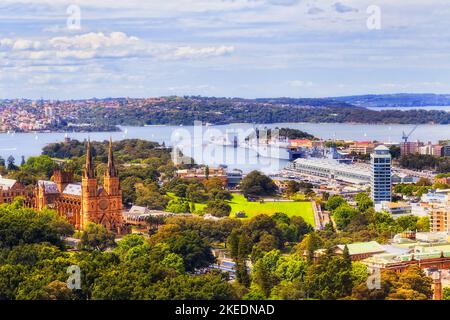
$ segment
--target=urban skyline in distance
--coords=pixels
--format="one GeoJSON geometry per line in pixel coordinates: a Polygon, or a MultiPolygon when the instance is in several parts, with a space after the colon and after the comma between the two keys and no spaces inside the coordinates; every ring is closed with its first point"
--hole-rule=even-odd
{"type": "Polygon", "coordinates": [[[447,57],[450,19],[446,1],[368,1],[344,0],[340,1],[250,0],[225,1],[221,0],[177,0],[169,2],[156,0],[143,4],[140,0],[114,4],[109,1],[88,1],[4,0],[0,12],[0,98],[61,99],[75,99],[115,97],[142,97],[184,95],[255,98],[266,97],[323,97],[404,92],[419,93],[450,93],[449,72],[440,72],[450,67],[447,57]]]}

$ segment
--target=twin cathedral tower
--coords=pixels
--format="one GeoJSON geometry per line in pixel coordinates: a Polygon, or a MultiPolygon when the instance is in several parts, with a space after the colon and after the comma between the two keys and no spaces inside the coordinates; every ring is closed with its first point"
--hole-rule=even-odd
{"type": "Polygon", "coordinates": [[[124,233],[124,224],[122,214],[122,194],[117,170],[115,166],[112,142],[110,138],[108,150],[108,161],[106,170],[103,177],[103,186],[99,186],[95,172],[92,154],[92,149],[90,141],[87,142],[85,164],[81,184],[73,181],[73,172],[62,169],[55,170],[52,181],[39,180],[35,190],[35,205],[38,210],[42,210],[46,207],[56,210],[60,216],[66,217],[68,221],[78,230],[83,230],[91,222],[105,226],[108,229],[117,233],[124,233]]]}

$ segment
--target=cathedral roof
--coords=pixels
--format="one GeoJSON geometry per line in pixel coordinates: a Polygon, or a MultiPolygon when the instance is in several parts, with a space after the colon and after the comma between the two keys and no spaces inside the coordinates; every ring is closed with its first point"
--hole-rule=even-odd
{"type": "Polygon", "coordinates": [[[147,207],[139,206],[132,206],[130,210],[129,210],[127,214],[130,215],[136,215],[149,214],[149,209],[147,207]]]}
{"type": "Polygon", "coordinates": [[[63,194],[79,196],[81,196],[81,185],[79,184],[69,184],[64,188],[63,193],[63,194]]]}
{"type": "Polygon", "coordinates": [[[37,184],[44,187],[44,192],[47,194],[59,194],[59,191],[56,183],[51,181],[39,180],[37,184]]]}
{"type": "Polygon", "coordinates": [[[6,190],[12,188],[17,181],[17,180],[12,179],[8,179],[0,177],[0,189],[6,190]]]}

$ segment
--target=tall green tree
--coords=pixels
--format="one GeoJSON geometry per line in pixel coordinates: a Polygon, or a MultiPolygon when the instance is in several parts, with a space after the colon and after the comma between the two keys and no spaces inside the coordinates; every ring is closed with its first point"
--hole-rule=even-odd
{"type": "Polygon", "coordinates": [[[94,250],[103,251],[115,245],[115,240],[114,242],[115,237],[113,233],[106,229],[103,225],[92,223],[88,223],[84,231],[82,232],[79,244],[79,248],[83,250],[93,251],[94,250]]]}
{"type": "Polygon", "coordinates": [[[246,197],[251,196],[270,196],[275,194],[277,190],[277,187],[273,181],[267,176],[258,171],[252,171],[246,176],[242,180],[240,184],[241,190],[246,197]]]}
{"type": "Polygon", "coordinates": [[[15,164],[15,159],[11,154],[7,159],[7,170],[10,171],[17,170],[18,168],[15,164]]]}
{"type": "Polygon", "coordinates": [[[12,204],[0,206],[0,247],[12,247],[21,244],[28,244],[46,242],[60,246],[62,246],[62,237],[73,234],[73,227],[62,218],[58,217],[55,212],[48,210],[38,212],[32,209],[23,208],[23,199],[17,198],[12,204]]]}
{"type": "Polygon", "coordinates": [[[305,290],[309,298],[312,298],[326,300],[333,300],[349,296],[352,292],[353,285],[351,264],[342,257],[334,255],[333,250],[327,250],[326,254],[322,256],[318,259],[317,263],[311,264],[305,277],[305,290]]]}
{"type": "Polygon", "coordinates": [[[339,230],[344,230],[352,221],[354,219],[360,214],[357,209],[355,209],[347,204],[343,204],[336,209],[334,210],[333,215],[336,225],[339,230]]]}
{"type": "Polygon", "coordinates": [[[228,217],[230,214],[231,210],[231,206],[225,202],[220,200],[213,200],[208,202],[206,209],[205,207],[205,212],[212,215],[216,217],[228,217]]]}
{"type": "Polygon", "coordinates": [[[329,198],[325,204],[325,208],[329,211],[333,211],[335,210],[342,205],[346,203],[346,200],[340,196],[334,195],[330,197],[329,198]]]}
{"type": "Polygon", "coordinates": [[[360,193],[355,196],[355,200],[357,203],[358,209],[362,212],[364,212],[370,208],[374,206],[374,204],[372,200],[368,195],[367,193],[363,192],[361,193],[360,193]]]}
{"type": "Polygon", "coordinates": [[[254,264],[252,272],[253,281],[261,290],[267,299],[270,296],[272,288],[279,282],[279,280],[275,272],[278,261],[280,258],[280,253],[276,250],[268,252],[260,259],[254,264]]]}

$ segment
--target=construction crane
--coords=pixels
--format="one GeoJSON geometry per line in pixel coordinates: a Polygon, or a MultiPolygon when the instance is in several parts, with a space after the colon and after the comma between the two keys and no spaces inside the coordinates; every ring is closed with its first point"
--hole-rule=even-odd
{"type": "Polygon", "coordinates": [[[417,125],[415,125],[413,129],[408,133],[410,134],[406,134],[403,130],[402,139],[403,139],[405,143],[407,143],[410,136],[412,135],[419,125],[418,123],[417,125]]]}

